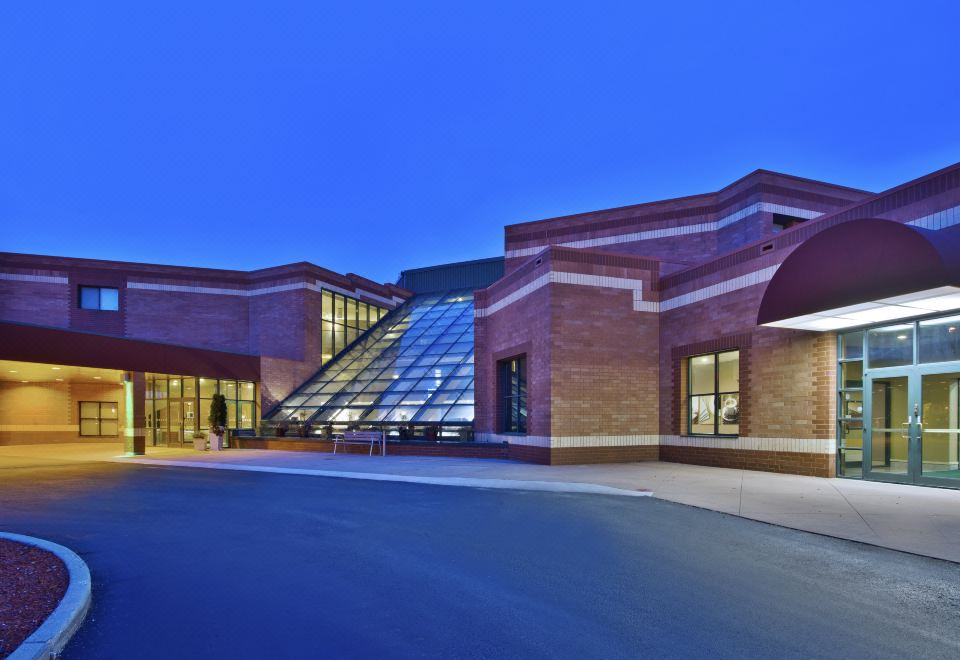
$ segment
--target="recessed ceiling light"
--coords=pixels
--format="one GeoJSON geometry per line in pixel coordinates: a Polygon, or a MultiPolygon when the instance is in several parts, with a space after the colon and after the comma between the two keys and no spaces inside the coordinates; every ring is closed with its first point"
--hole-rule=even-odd
{"type": "Polygon", "coordinates": [[[27,383],[30,381],[26,380],[22,380],[21,383],[27,383]]]}
{"type": "Polygon", "coordinates": [[[54,380],[58,381],[62,381],[65,379],[61,378],[57,378],[54,380]]]}
{"type": "Polygon", "coordinates": [[[897,335],[897,339],[899,340],[903,340],[907,339],[907,335],[901,334],[902,335],[897,335]]]}
{"type": "Polygon", "coordinates": [[[100,380],[101,378],[101,376],[95,376],[92,378],[100,380]]]}
{"type": "Polygon", "coordinates": [[[53,370],[61,370],[61,367],[55,366],[50,368],[53,370]]]}
{"type": "Polygon", "coordinates": [[[7,372],[12,373],[17,373],[17,370],[10,370],[7,372]]]}

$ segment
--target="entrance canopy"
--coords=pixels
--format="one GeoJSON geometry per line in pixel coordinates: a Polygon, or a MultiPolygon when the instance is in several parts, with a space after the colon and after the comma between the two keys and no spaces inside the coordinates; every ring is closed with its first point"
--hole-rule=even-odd
{"type": "Polygon", "coordinates": [[[934,232],[887,220],[863,219],[840,224],[820,232],[799,246],[780,266],[768,285],[758,312],[758,325],[808,330],[825,331],[960,309],[960,238],[941,232],[934,232]]]}

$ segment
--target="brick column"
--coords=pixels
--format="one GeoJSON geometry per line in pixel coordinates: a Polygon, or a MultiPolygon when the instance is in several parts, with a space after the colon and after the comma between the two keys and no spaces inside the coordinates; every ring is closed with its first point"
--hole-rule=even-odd
{"type": "Polygon", "coordinates": [[[127,456],[145,455],[146,438],[145,419],[145,403],[146,391],[145,374],[141,372],[124,372],[125,419],[124,428],[124,449],[127,456]]]}

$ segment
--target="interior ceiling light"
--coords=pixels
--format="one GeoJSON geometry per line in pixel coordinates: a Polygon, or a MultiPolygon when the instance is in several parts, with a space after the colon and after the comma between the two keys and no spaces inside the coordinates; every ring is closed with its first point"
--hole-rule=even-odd
{"type": "Polygon", "coordinates": [[[827,331],[880,322],[909,318],[933,313],[960,309],[960,287],[946,286],[934,289],[838,308],[831,309],[764,324],[764,326],[820,331],[827,331]]]}
{"type": "Polygon", "coordinates": [[[51,367],[52,370],[61,370],[61,367],[55,366],[51,367]]]}

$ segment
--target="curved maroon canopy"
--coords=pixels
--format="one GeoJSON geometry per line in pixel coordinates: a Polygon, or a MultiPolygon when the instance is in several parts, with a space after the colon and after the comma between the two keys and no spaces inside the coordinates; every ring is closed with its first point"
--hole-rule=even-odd
{"type": "Polygon", "coordinates": [[[815,235],[796,248],[782,263],[769,283],[759,308],[757,324],[766,324],[837,308],[948,286],[960,286],[960,238],[942,231],[929,231],[889,220],[861,219],[836,225],[815,235]]]}

